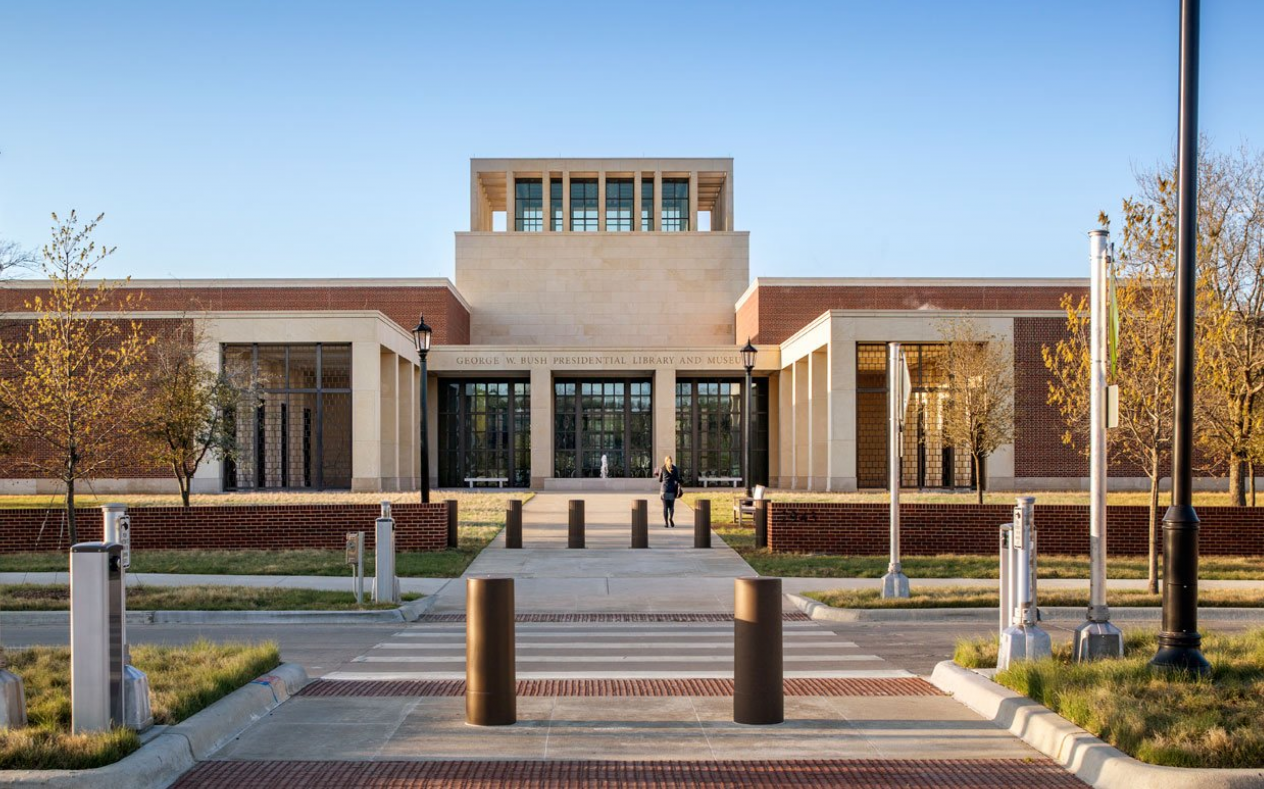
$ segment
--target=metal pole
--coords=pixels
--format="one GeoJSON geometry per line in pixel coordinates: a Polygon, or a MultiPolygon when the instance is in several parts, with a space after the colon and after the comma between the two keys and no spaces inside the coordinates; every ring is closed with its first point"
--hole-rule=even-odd
{"type": "Polygon", "coordinates": [[[1195,359],[1194,350],[1197,222],[1197,112],[1199,25],[1199,0],[1182,0],[1180,30],[1180,103],[1178,145],[1178,180],[1175,372],[1173,444],[1172,504],[1164,516],[1162,629],[1158,635],[1158,649],[1150,664],[1157,669],[1181,669],[1207,675],[1211,667],[1201,652],[1201,636],[1197,629],[1197,592],[1199,519],[1192,504],[1192,455],[1195,359]]]}
{"type": "Polygon", "coordinates": [[[743,577],[735,579],[734,652],[734,685],[733,706],[735,723],[759,725],[778,724],[784,721],[782,593],[780,577],[743,577]]]}
{"type": "Polygon", "coordinates": [[[751,427],[752,415],[751,411],[752,401],[751,391],[752,383],[752,368],[746,367],[745,374],[743,416],[743,478],[745,486],[745,495],[749,500],[753,495],[753,489],[751,477],[752,470],[751,465],[751,450],[752,436],[751,427]]]}
{"type": "Polygon", "coordinates": [[[427,374],[427,354],[424,350],[419,353],[421,369],[420,378],[420,477],[421,503],[430,503],[429,457],[428,444],[428,404],[427,393],[428,387],[427,374]]]}
{"type": "Polygon", "coordinates": [[[909,579],[902,571],[900,556],[900,521],[899,498],[901,475],[901,446],[904,398],[901,345],[892,341],[888,347],[888,452],[890,533],[889,537],[890,555],[888,571],[882,578],[882,598],[909,598],[909,579]]]}
{"type": "Polygon", "coordinates": [[[1076,629],[1072,647],[1076,660],[1083,661],[1123,654],[1123,634],[1111,622],[1106,596],[1108,457],[1107,429],[1108,297],[1109,235],[1104,229],[1089,232],[1091,269],[1090,300],[1090,585],[1090,599],[1085,622],[1076,629]]]}
{"type": "Polygon", "coordinates": [[[516,678],[514,581],[512,577],[483,576],[467,578],[467,662],[466,703],[467,723],[474,725],[510,725],[516,723],[516,678]]]}

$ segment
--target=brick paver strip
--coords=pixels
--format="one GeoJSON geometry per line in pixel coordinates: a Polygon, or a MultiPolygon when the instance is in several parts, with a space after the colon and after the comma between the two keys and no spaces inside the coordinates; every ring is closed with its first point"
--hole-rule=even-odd
{"type": "MultiPolygon", "coordinates": [[[[522,697],[726,697],[734,695],[733,681],[728,679],[691,679],[615,680],[575,679],[571,680],[522,680],[517,683],[517,694],[522,697]]],[[[461,680],[316,680],[302,689],[298,695],[313,697],[458,697],[465,695],[465,682],[461,680]]],[[[942,695],[938,689],[921,678],[861,678],[785,679],[784,695],[812,697],[860,696],[923,696],[942,695]]]]}
{"type": "MultiPolygon", "coordinates": [[[[725,613],[581,613],[570,614],[518,613],[515,618],[516,622],[525,623],[612,623],[703,622],[733,622],[733,615],[725,613]]],[[[418,623],[452,623],[465,622],[465,614],[427,614],[418,619],[418,623]]],[[[810,617],[800,612],[786,612],[782,614],[783,621],[811,621],[810,617]]]]}
{"type": "Polygon", "coordinates": [[[174,784],[174,789],[197,789],[259,787],[274,789],[365,787],[399,789],[406,787],[460,787],[464,789],[544,789],[597,786],[642,787],[834,787],[843,786],[870,789],[881,787],[986,787],[994,789],[1084,787],[1082,783],[1048,760],[836,760],[754,761],[408,761],[306,762],[214,761],[201,763],[174,784]]]}

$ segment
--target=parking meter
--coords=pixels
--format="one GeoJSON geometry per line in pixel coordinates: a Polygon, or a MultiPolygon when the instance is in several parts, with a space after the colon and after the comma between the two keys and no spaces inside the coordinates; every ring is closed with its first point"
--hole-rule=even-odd
{"type": "Polygon", "coordinates": [[[76,733],[104,731],[124,723],[124,653],[122,595],[123,579],[121,563],[122,546],[116,543],[94,542],[73,545],[70,556],[70,590],[72,730],[76,733]]]}
{"type": "Polygon", "coordinates": [[[120,561],[122,579],[120,586],[122,621],[122,632],[124,663],[124,725],[141,732],[150,727],[153,722],[149,697],[149,685],[147,676],[131,664],[130,646],[126,630],[126,609],[127,572],[130,567],[130,517],[125,504],[114,503],[102,506],[104,537],[105,543],[117,543],[122,547],[120,561]]]}

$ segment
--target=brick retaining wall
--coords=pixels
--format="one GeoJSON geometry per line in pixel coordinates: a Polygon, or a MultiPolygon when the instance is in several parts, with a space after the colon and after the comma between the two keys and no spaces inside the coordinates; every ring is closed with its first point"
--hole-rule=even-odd
{"type": "MultiPolygon", "coordinates": [[[[375,520],[380,514],[379,504],[351,504],[347,505],[266,505],[181,507],[139,507],[131,509],[131,544],[134,549],[219,550],[248,549],[275,550],[309,548],[342,550],[347,531],[366,531],[366,551],[374,545],[375,520]]],[[[64,510],[22,509],[0,509],[0,554],[42,550],[64,550],[68,548],[64,510]]],[[[396,542],[398,551],[439,551],[446,547],[447,523],[445,504],[394,504],[391,511],[396,523],[396,542]]],[[[77,510],[77,525],[80,542],[100,540],[103,532],[100,509],[77,510]]]]}
{"type": "MultiPolygon", "coordinates": [[[[773,503],[769,505],[769,544],[772,551],[811,552],[855,555],[883,555],[888,552],[889,514],[887,504],[815,503],[773,503]]],[[[998,525],[1012,520],[1011,505],[907,504],[901,507],[901,551],[908,555],[962,554],[993,555],[998,551],[998,525]]],[[[1201,520],[1200,553],[1206,555],[1239,556],[1264,556],[1264,508],[1204,507],[1197,510],[1201,520]]],[[[1082,505],[1036,505],[1040,552],[1051,554],[1088,554],[1088,508],[1082,505]]],[[[1114,555],[1146,555],[1148,551],[1148,508],[1144,506],[1109,507],[1108,552],[1114,555]]]]}

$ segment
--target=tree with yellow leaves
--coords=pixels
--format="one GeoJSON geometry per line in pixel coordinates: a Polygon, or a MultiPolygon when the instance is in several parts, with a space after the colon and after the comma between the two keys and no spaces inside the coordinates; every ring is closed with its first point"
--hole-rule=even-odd
{"type": "Polygon", "coordinates": [[[34,318],[13,329],[14,339],[0,339],[0,364],[6,368],[0,379],[0,407],[9,437],[25,450],[12,462],[38,477],[59,479],[65,486],[67,519],[71,544],[78,541],[74,506],[76,483],[111,471],[136,459],[145,389],[144,364],[153,338],[144,333],[139,323],[126,317],[139,298],[137,294],[120,295],[117,284],[87,281],[89,274],[116,248],[97,245],[91,237],[104,215],[82,224],[74,211],[63,221],[53,213],[52,239],[42,250],[42,268],[49,281],[48,292],[25,303],[34,318]]]}

